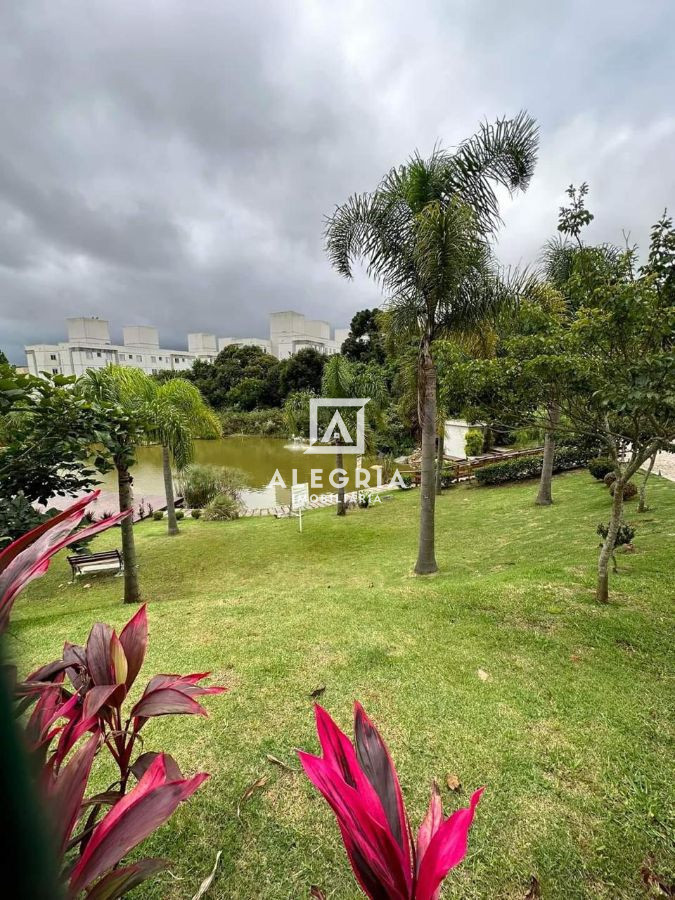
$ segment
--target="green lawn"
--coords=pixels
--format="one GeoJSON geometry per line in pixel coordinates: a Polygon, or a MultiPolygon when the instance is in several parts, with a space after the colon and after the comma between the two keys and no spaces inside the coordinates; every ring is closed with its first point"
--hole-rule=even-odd
{"type": "MultiPolygon", "coordinates": [[[[330,899],[358,897],[331,812],[303,775],[284,771],[266,761],[269,753],[297,768],[293,747],[316,749],[310,691],[325,684],[322,701],[342,726],[351,729],[351,704],[357,697],[378,723],[396,762],[415,829],[424,811],[430,780],[455,772],[465,787],[459,797],[444,789],[445,808],[454,809],[477,785],[488,785],[472,831],[468,859],[448,877],[443,898],[525,898],[531,874],[539,878],[543,898],[645,898],[639,868],[650,853],[657,873],[672,881],[675,874],[673,855],[673,553],[675,546],[675,486],[655,477],[650,484],[651,511],[639,516],[631,503],[626,518],[638,525],[635,554],[619,555],[620,574],[612,578],[612,604],[602,608],[593,601],[598,522],[609,517],[609,493],[585,472],[554,479],[555,506],[534,507],[535,484],[498,488],[459,487],[444,493],[437,510],[438,576],[421,580],[410,576],[415,556],[418,494],[413,491],[339,521],[329,509],[307,514],[301,536],[294,520],[250,519],[228,524],[186,521],[180,538],[167,538],[164,523],[145,523],[137,528],[141,583],[149,606],[151,637],[144,673],[210,671],[231,693],[206,699],[211,718],[174,717],[148,724],[145,748],[171,751],[187,773],[207,769],[213,777],[144,847],[144,852],[171,857],[172,869],[138,894],[150,898],[191,898],[220,848],[224,852],[212,898],[307,898],[310,884],[321,885],[330,899]],[[239,796],[262,774],[270,780],[235,815],[239,796]]],[[[65,555],[18,600],[11,625],[22,672],[57,656],[64,640],[84,641],[92,621],[101,620],[120,626],[132,612],[121,604],[122,580],[105,577],[70,586],[65,555]]],[[[97,550],[114,545],[119,535],[108,532],[95,543],[97,550]]]]}

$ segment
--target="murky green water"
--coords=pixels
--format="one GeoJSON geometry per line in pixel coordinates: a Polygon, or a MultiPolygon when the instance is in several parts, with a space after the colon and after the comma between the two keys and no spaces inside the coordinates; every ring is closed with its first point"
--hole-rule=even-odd
{"type": "MultiPolygon", "coordinates": [[[[312,470],[322,470],[323,487],[310,487],[310,493],[321,493],[334,491],[327,478],[335,465],[335,458],[330,455],[322,456],[304,453],[304,446],[295,446],[286,439],[239,436],[217,440],[196,442],[195,462],[240,468],[245,474],[248,486],[242,498],[247,506],[255,508],[279,506],[290,503],[290,487],[293,482],[293,469],[297,483],[310,482],[312,470]],[[269,484],[277,469],[287,487],[269,484]]],[[[137,503],[143,498],[150,499],[155,506],[164,493],[160,447],[140,447],[137,456],[138,461],[132,472],[134,479],[134,496],[137,503]]],[[[356,456],[345,454],[343,466],[350,476],[350,490],[353,486],[356,456]]],[[[103,476],[103,489],[111,492],[117,490],[114,472],[103,476]]],[[[374,461],[364,461],[364,467],[374,461]]],[[[373,471],[372,484],[377,473],[373,471]]]]}

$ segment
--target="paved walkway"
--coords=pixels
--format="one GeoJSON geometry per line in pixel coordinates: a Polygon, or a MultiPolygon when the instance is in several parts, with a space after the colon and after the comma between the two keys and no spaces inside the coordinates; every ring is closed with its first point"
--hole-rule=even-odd
{"type": "Polygon", "coordinates": [[[672,453],[663,451],[657,454],[655,464],[652,473],[660,475],[668,480],[675,481],[675,453],[672,453]]]}

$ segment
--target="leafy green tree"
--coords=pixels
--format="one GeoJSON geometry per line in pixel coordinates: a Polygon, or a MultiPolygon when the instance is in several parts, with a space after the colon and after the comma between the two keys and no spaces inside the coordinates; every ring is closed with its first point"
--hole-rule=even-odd
{"type": "Polygon", "coordinates": [[[379,320],[380,314],[377,309],[365,309],[356,313],[351,321],[349,333],[341,348],[342,355],[352,362],[370,362],[383,363],[385,359],[384,342],[379,320]]]}
{"type": "MultiPolygon", "coordinates": [[[[615,483],[608,533],[599,554],[596,597],[606,603],[609,595],[608,564],[621,521],[624,487],[647,461],[675,440],[675,229],[666,214],[653,228],[647,263],[637,270],[635,248],[620,252],[604,247],[584,247],[572,256],[565,287],[568,316],[554,330],[539,329],[506,342],[494,364],[473,364],[466,377],[484,409],[486,391],[492,404],[515,410],[522,420],[548,427],[547,408],[541,401],[541,387],[554,383],[561,417],[557,430],[596,446],[612,461],[615,483]]],[[[520,314],[541,315],[541,306],[521,307],[520,314]]]]}
{"type": "Polygon", "coordinates": [[[279,361],[256,346],[242,346],[232,345],[222,349],[212,364],[199,360],[195,361],[192,370],[186,373],[186,377],[197,387],[205,400],[215,409],[230,407],[245,410],[279,405],[279,361]]]}
{"type": "Polygon", "coordinates": [[[279,395],[285,399],[290,394],[300,391],[311,391],[319,394],[321,387],[323,370],[327,358],[324,354],[312,347],[305,347],[290,357],[280,362],[279,367],[279,395]]]}
{"type": "Polygon", "coordinates": [[[455,331],[469,330],[493,314],[514,288],[501,283],[488,240],[499,224],[497,185],[512,191],[526,188],[534,170],[538,140],[536,122],[524,113],[486,125],[451,153],[437,149],[428,160],[414,154],[407,164],[391,171],[372,194],[355,195],[331,215],[327,227],[327,252],[337,272],[351,279],[353,260],[363,257],[369,274],[383,287],[391,328],[402,337],[414,335],[418,342],[419,408],[422,430],[422,452],[420,534],[415,574],[429,574],[436,571],[434,522],[435,518],[436,370],[433,355],[434,341],[455,331]]]}
{"type": "Polygon", "coordinates": [[[4,352],[0,349],[0,366],[8,366],[10,365],[7,357],[4,352]]]}
{"type": "MultiPolygon", "coordinates": [[[[2,414],[5,445],[0,453],[0,496],[8,500],[21,494],[31,503],[46,505],[52,497],[75,495],[92,487],[96,482],[97,473],[89,461],[94,448],[108,437],[106,425],[97,404],[79,395],[76,389],[76,380],[73,376],[47,375],[41,378],[17,373],[9,367],[1,367],[0,372],[0,410],[2,414]]],[[[100,460],[99,471],[106,471],[106,461],[100,460]]]]}

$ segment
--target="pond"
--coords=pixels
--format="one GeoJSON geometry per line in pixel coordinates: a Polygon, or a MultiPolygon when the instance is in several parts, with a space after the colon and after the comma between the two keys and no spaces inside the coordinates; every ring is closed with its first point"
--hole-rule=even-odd
{"type": "MultiPolygon", "coordinates": [[[[217,440],[195,441],[195,462],[235,467],[244,471],[248,487],[241,498],[248,508],[264,508],[290,504],[290,489],[296,469],[296,483],[310,482],[311,470],[322,469],[323,488],[310,489],[310,493],[327,493],[336,490],[328,482],[329,473],[335,467],[335,459],[332,455],[320,456],[304,453],[305,445],[293,444],[289,439],[251,436],[235,436],[217,440]],[[286,486],[270,485],[277,469],[286,486]]],[[[165,505],[160,446],[140,447],[137,454],[137,464],[132,471],[134,482],[134,502],[136,506],[143,500],[157,508],[165,505]]],[[[101,487],[104,492],[98,506],[116,510],[116,476],[113,471],[103,476],[101,487]]],[[[343,466],[350,476],[349,490],[353,485],[356,456],[345,454],[343,466]]],[[[375,461],[364,461],[364,466],[375,461]]],[[[371,482],[375,483],[375,471],[371,482]]]]}

